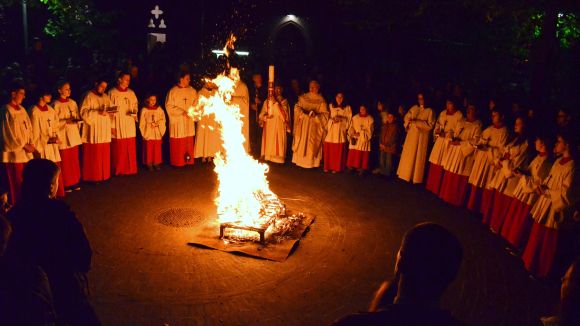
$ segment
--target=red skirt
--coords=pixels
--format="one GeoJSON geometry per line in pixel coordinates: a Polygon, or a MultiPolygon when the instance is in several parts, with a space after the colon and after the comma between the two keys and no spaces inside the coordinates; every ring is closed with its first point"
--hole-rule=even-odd
{"type": "Polygon", "coordinates": [[[70,148],[60,150],[61,160],[61,173],[63,180],[63,187],[69,187],[75,185],[79,183],[81,178],[81,172],[79,158],[79,146],[75,146],[70,148]]]}
{"type": "Polygon", "coordinates": [[[170,138],[170,163],[172,166],[181,167],[187,165],[194,165],[194,139],[192,135],[192,137],[176,138],[170,138]],[[188,156],[190,160],[186,161],[186,156],[188,156]]]}
{"type": "Polygon", "coordinates": [[[110,160],[110,143],[86,143],[83,145],[82,158],[82,170],[83,180],[86,181],[97,182],[106,180],[110,178],[111,161],[110,160]]]}
{"type": "Polygon", "coordinates": [[[500,192],[496,191],[495,190],[494,194],[492,207],[490,211],[490,227],[495,233],[499,233],[499,232],[503,226],[507,213],[510,204],[513,198],[506,195],[500,192]]]}
{"type": "Polygon", "coordinates": [[[558,229],[551,229],[537,223],[533,223],[529,238],[522,257],[526,269],[531,273],[539,277],[547,277],[551,272],[556,254],[558,239],[558,229]]]}
{"type": "Polygon", "coordinates": [[[133,138],[112,139],[111,145],[112,161],[112,170],[114,175],[129,175],[138,173],[137,171],[136,138],[132,137],[133,138]]]}
{"type": "Polygon", "coordinates": [[[5,188],[8,192],[8,197],[9,202],[13,205],[21,198],[22,174],[24,167],[26,163],[3,163],[2,183],[5,188]]]}
{"type": "Polygon", "coordinates": [[[479,213],[481,209],[481,203],[484,190],[483,188],[480,188],[474,185],[470,185],[470,194],[467,203],[467,208],[470,210],[474,212],[478,212],[479,213]]]}
{"type": "Polygon", "coordinates": [[[143,148],[142,146],[143,151],[142,156],[143,164],[148,165],[157,165],[162,163],[162,140],[143,140],[143,148]]]}
{"type": "Polygon", "coordinates": [[[440,191],[442,180],[444,175],[444,171],[443,166],[431,163],[430,162],[428,175],[425,188],[438,196],[440,191]]]}
{"type": "Polygon", "coordinates": [[[533,224],[533,220],[529,214],[532,207],[514,198],[511,201],[507,211],[506,216],[501,232],[501,236],[507,240],[513,247],[520,249],[525,245],[525,242],[528,238],[531,228],[533,224]]]}
{"type": "Polygon", "coordinates": [[[490,223],[491,215],[491,211],[493,207],[493,201],[496,191],[493,189],[483,189],[481,197],[480,213],[482,214],[482,222],[487,225],[490,223]]]}
{"type": "Polygon", "coordinates": [[[64,198],[65,196],[65,190],[63,176],[62,170],[62,166],[61,162],[55,162],[58,167],[60,168],[61,172],[59,173],[58,186],[57,192],[56,196],[59,197],[64,198]]]}
{"type": "Polygon", "coordinates": [[[362,151],[351,149],[348,151],[347,166],[347,167],[352,168],[367,170],[368,169],[368,165],[370,153],[370,151],[362,151]]]}
{"type": "Polygon", "coordinates": [[[439,192],[439,197],[444,201],[450,204],[457,206],[461,206],[465,205],[465,200],[468,189],[468,176],[463,176],[458,174],[445,171],[439,192]]]}
{"type": "Polygon", "coordinates": [[[325,142],[323,148],[324,160],[324,164],[323,169],[326,171],[333,171],[340,172],[344,170],[346,165],[347,158],[348,152],[347,147],[347,143],[335,143],[325,142]]]}

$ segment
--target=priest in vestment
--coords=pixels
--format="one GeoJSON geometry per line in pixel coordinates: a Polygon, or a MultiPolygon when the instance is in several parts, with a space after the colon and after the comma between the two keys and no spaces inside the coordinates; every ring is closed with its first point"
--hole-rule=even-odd
{"type": "Polygon", "coordinates": [[[424,94],[418,93],[418,104],[411,107],[404,117],[404,126],[407,132],[397,172],[399,178],[411,183],[422,183],[423,179],[427,154],[427,150],[430,136],[430,132],[434,126],[434,115],[432,109],[425,106],[424,94]]]}
{"type": "MultiPolygon", "coordinates": [[[[195,158],[202,158],[202,162],[209,162],[222,147],[222,142],[219,123],[215,119],[215,114],[208,114],[210,115],[203,114],[197,123],[196,136],[194,155],[195,158]]],[[[216,90],[214,89],[212,84],[206,83],[199,93],[199,97],[211,97],[216,90]]]]}
{"type": "Polygon", "coordinates": [[[194,146],[195,124],[192,118],[188,116],[188,110],[197,103],[197,93],[195,89],[190,86],[190,74],[187,72],[181,72],[179,76],[178,82],[169,92],[166,98],[165,106],[169,120],[170,163],[172,166],[181,167],[194,164],[194,146]]]}
{"type": "Polygon", "coordinates": [[[129,175],[137,173],[136,134],[136,129],[138,105],[138,101],[134,91],[129,88],[130,81],[131,77],[129,73],[121,72],[117,80],[117,86],[109,91],[110,100],[112,105],[117,107],[117,112],[113,114],[112,129],[111,155],[113,172],[114,175],[129,175]]]}
{"type": "Polygon", "coordinates": [[[261,156],[267,161],[278,163],[284,163],[285,161],[287,138],[287,133],[291,132],[290,125],[290,110],[288,102],[282,95],[282,87],[277,85],[274,89],[274,97],[269,97],[264,103],[259,118],[260,123],[263,128],[262,135],[261,156]]]}
{"type": "Polygon", "coordinates": [[[238,105],[242,116],[242,131],[245,140],[244,147],[247,153],[250,153],[250,100],[249,91],[247,85],[239,78],[234,89],[234,93],[232,96],[232,104],[238,105]]]}
{"type": "MultiPolygon", "coordinates": [[[[71,87],[69,82],[63,82],[58,86],[59,98],[52,104],[59,120],[59,126],[58,137],[60,141],[59,148],[61,159],[61,175],[63,179],[63,186],[66,188],[78,185],[81,179],[81,172],[80,165],[79,148],[82,143],[80,132],[80,115],[77,102],[70,98],[71,92],[71,87]]],[[[78,186],[74,189],[81,189],[78,186]]]]}
{"type": "Polygon", "coordinates": [[[111,105],[109,97],[105,92],[107,85],[107,81],[101,80],[96,82],[94,88],[86,94],[81,104],[81,116],[84,122],[82,133],[83,148],[82,175],[84,181],[98,182],[106,180],[110,178],[111,161],[110,160],[110,151],[112,120],[110,111],[114,111],[111,105]]]}
{"type": "Polygon", "coordinates": [[[23,86],[17,85],[13,85],[10,93],[11,97],[10,102],[3,107],[0,116],[0,126],[2,133],[2,137],[0,140],[2,155],[3,174],[2,178],[3,186],[8,190],[10,203],[14,205],[20,197],[20,193],[22,182],[22,173],[24,166],[29,160],[33,158],[33,154],[36,150],[33,144],[32,124],[26,111],[21,104],[25,97],[25,90],[23,86]]]}
{"type": "Polygon", "coordinates": [[[294,127],[294,136],[292,149],[293,153],[292,162],[301,167],[306,168],[315,168],[320,166],[320,162],[322,158],[322,147],[325,136],[328,117],[327,103],[319,92],[320,86],[317,81],[311,81],[309,85],[309,92],[300,96],[298,102],[295,106],[294,110],[295,114],[294,127]]]}

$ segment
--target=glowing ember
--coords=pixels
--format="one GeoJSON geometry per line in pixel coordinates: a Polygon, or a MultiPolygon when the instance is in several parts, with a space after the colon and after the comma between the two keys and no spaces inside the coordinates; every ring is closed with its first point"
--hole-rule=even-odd
{"type": "MultiPolygon", "coordinates": [[[[198,121],[203,115],[214,115],[216,121],[220,126],[220,132],[223,143],[222,151],[216,154],[214,162],[219,184],[217,197],[215,201],[217,206],[217,213],[220,224],[226,223],[243,227],[262,230],[271,229],[270,225],[276,225],[275,219],[285,215],[285,208],[276,195],[270,189],[266,175],[268,171],[268,165],[259,162],[246,153],[243,145],[246,140],[242,132],[242,117],[239,106],[231,102],[232,97],[236,83],[239,79],[239,74],[237,68],[231,68],[229,74],[223,73],[211,80],[206,80],[213,90],[204,93],[200,92],[197,106],[190,108],[189,115],[198,121]]],[[[235,235],[241,237],[253,237],[258,235],[253,231],[243,230],[234,230],[235,235]]],[[[228,54],[228,48],[232,48],[236,37],[231,36],[224,50],[228,54]]]]}

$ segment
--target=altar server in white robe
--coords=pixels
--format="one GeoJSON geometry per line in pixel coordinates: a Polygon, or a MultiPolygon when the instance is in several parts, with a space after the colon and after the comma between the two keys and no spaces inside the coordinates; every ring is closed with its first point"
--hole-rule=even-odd
{"type": "Polygon", "coordinates": [[[508,141],[505,147],[499,163],[498,170],[491,179],[485,191],[491,191],[491,199],[482,204],[483,218],[483,223],[488,224],[493,232],[498,233],[502,227],[506,213],[515,190],[521,176],[515,172],[526,170],[531,159],[531,153],[528,141],[528,134],[526,122],[522,116],[515,120],[514,131],[514,136],[512,140],[508,141]]]}
{"type": "Polygon", "coordinates": [[[555,161],[547,178],[536,190],[540,197],[535,203],[530,212],[534,221],[532,227],[529,238],[522,256],[526,270],[538,277],[544,278],[555,272],[560,271],[555,267],[560,267],[566,261],[567,255],[576,255],[576,252],[570,252],[577,243],[577,226],[578,222],[574,219],[573,215],[578,202],[578,187],[575,177],[575,159],[571,153],[575,144],[573,140],[574,134],[560,134],[554,147],[554,153],[560,157],[555,161]]]}
{"type": "Polygon", "coordinates": [[[247,153],[251,152],[250,151],[250,121],[249,123],[250,115],[250,100],[249,91],[247,85],[239,78],[236,83],[232,97],[232,103],[238,105],[240,109],[240,113],[242,116],[242,132],[245,140],[244,147],[247,153]]]}
{"type": "MultiPolygon", "coordinates": [[[[195,158],[202,158],[202,162],[208,162],[212,160],[216,153],[222,149],[222,142],[219,123],[215,120],[215,114],[203,114],[197,123],[195,147],[195,158]]],[[[215,85],[210,83],[206,83],[199,93],[199,97],[211,97],[216,91],[215,85]]]]}
{"type": "Polygon", "coordinates": [[[111,105],[109,97],[105,92],[108,83],[102,79],[95,83],[94,88],[86,94],[82,102],[80,111],[84,124],[82,131],[83,148],[82,171],[83,181],[98,182],[110,179],[110,171],[111,167],[110,152],[112,121],[112,114],[108,111],[115,111],[111,105]]]}
{"type": "Polygon", "coordinates": [[[353,117],[348,131],[348,135],[350,140],[347,161],[347,167],[350,169],[357,169],[359,174],[360,175],[369,168],[369,160],[371,148],[371,141],[374,129],[374,118],[368,114],[366,105],[361,105],[359,109],[359,113],[353,117]]]}
{"type": "Polygon", "coordinates": [[[170,157],[170,165],[178,167],[194,164],[194,146],[195,124],[194,120],[187,115],[190,108],[195,106],[197,102],[197,93],[195,89],[190,86],[190,74],[187,72],[181,72],[178,79],[178,83],[167,94],[165,106],[169,120],[169,135],[170,157]]]}
{"type": "Polygon", "coordinates": [[[348,153],[348,144],[347,134],[352,118],[352,110],[350,106],[344,103],[344,93],[340,92],[336,94],[335,101],[329,105],[330,117],[327,124],[327,133],[325,139],[323,151],[324,161],[324,171],[334,173],[343,171],[345,169],[348,153]]]}
{"type": "Polygon", "coordinates": [[[433,128],[435,124],[433,110],[425,105],[425,101],[424,94],[420,93],[417,96],[418,104],[411,107],[404,117],[404,126],[407,131],[398,167],[397,174],[402,180],[414,183],[422,183],[423,181],[425,166],[427,155],[427,149],[429,144],[430,132],[433,128]]]}
{"type": "Polygon", "coordinates": [[[2,137],[0,141],[2,152],[3,177],[2,178],[3,185],[8,191],[10,204],[15,204],[20,197],[20,193],[22,182],[22,172],[25,164],[31,159],[36,150],[33,144],[33,138],[32,125],[27,112],[21,104],[25,97],[25,90],[23,86],[16,84],[11,86],[10,93],[11,100],[3,107],[0,116],[0,125],[2,133],[2,137]]]}
{"type": "Polygon", "coordinates": [[[109,94],[110,100],[112,105],[117,107],[117,112],[113,114],[112,129],[111,155],[113,175],[129,175],[137,173],[136,134],[136,128],[138,108],[138,101],[134,91],[129,88],[131,76],[128,72],[121,72],[118,77],[116,87],[110,89],[109,94]]]}
{"type": "Polygon", "coordinates": [[[481,137],[475,139],[473,143],[476,149],[473,166],[468,181],[470,188],[470,193],[467,202],[467,208],[477,213],[481,213],[482,199],[485,189],[493,176],[497,171],[496,166],[499,162],[505,144],[508,138],[508,132],[503,123],[503,114],[495,109],[492,113],[492,125],[487,128],[482,132],[481,137]]]}
{"type": "Polygon", "coordinates": [[[458,125],[463,119],[463,115],[461,111],[458,111],[457,107],[453,100],[449,99],[446,102],[446,110],[442,111],[439,116],[435,125],[434,132],[434,137],[435,141],[429,157],[429,169],[425,188],[438,196],[440,189],[444,173],[444,166],[449,156],[448,150],[451,140],[455,136],[454,133],[458,125]]]}
{"type": "Polygon", "coordinates": [[[150,170],[159,170],[162,163],[162,147],[163,137],[166,131],[166,120],[165,113],[161,107],[157,103],[157,97],[154,95],[148,95],[145,100],[145,106],[141,110],[139,121],[139,126],[141,134],[143,138],[142,153],[142,163],[150,170]]]}
{"type": "Polygon", "coordinates": [[[274,87],[274,94],[267,99],[263,105],[259,116],[259,120],[262,127],[261,157],[265,160],[277,163],[284,163],[285,161],[287,138],[287,133],[291,132],[290,125],[290,110],[288,102],[282,95],[283,88],[279,85],[274,87]]]}
{"type": "MultiPolygon", "coordinates": [[[[46,90],[39,93],[39,99],[36,105],[31,108],[30,115],[33,133],[33,143],[39,154],[40,158],[46,159],[55,162],[61,169],[61,159],[59,149],[60,140],[58,136],[59,126],[59,120],[56,112],[52,107],[48,105],[52,99],[51,92],[46,90]]],[[[57,193],[58,197],[65,197],[64,183],[62,177],[62,173],[59,173],[59,179],[57,193]]]]}
{"type": "Polygon", "coordinates": [[[59,146],[59,150],[61,158],[61,174],[64,188],[72,187],[76,190],[81,189],[78,185],[81,179],[81,172],[79,156],[79,149],[82,143],[80,132],[81,121],[78,107],[76,101],[70,98],[71,94],[71,87],[69,82],[63,82],[58,85],[59,98],[52,103],[59,120],[59,126],[58,137],[60,141],[59,146]]]}
{"type": "Polygon", "coordinates": [[[452,139],[449,145],[447,157],[443,165],[444,171],[443,179],[439,193],[439,197],[446,202],[458,206],[464,205],[468,191],[468,179],[473,166],[475,149],[472,145],[473,140],[481,135],[482,129],[481,121],[477,119],[477,109],[472,105],[467,108],[466,119],[458,123],[452,139]]]}
{"type": "Polygon", "coordinates": [[[315,168],[320,166],[320,162],[322,158],[322,150],[328,118],[328,113],[327,104],[325,100],[319,92],[320,86],[317,81],[311,81],[309,85],[309,92],[300,96],[294,108],[294,119],[293,142],[292,148],[293,152],[292,162],[301,167],[306,168],[315,168]]]}

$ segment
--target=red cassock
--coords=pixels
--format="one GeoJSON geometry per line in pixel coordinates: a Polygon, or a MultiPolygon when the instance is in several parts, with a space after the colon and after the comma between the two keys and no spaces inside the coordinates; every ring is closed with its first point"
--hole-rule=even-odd
{"type": "Polygon", "coordinates": [[[337,143],[325,142],[323,147],[324,163],[324,170],[331,171],[341,172],[345,169],[347,160],[348,152],[347,147],[347,143],[337,143]]]}
{"type": "Polygon", "coordinates": [[[68,187],[73,186],[79,183],[81,178],[81,171],[79,159],[79,146],[75,146],[70,148],[64,149],[60,149],[61,160],[61,173],[63,180],[63,186],[68,187]]]}
{"type": "Polygon", "coordinates": [[[437,195],[439,194],[441,188],[443,177],[445,172],[444,171],[443,166],[432,163],[430,163],[429,168],[428,176],[426,182],[426,189],[437,195]]]}
{"type": "Polygon", "coordinates": [[[9,197],[9,201],[13,206],[21,197],[22,174],[24,167],[26,163],[3,163],[3,178],[2,182],[7,188],[9,197]]]}
{"type": "Polygon", "coordinates": [[[531,228],[533,224],[533,220],[530,215],[531,206],[515,198],[510,201],[505,220],[501,230],[501,236],[504,238],[513,246],[520,249],[525,245],[525,242],[528,238],[531,228]]]}
{"type": "Polygon", "coordinates": [[[143,153],[142,157],[143,161],[143,164],[148,165],[157,165],[162,163],[162,140],[143,140],[143,153]]]}
{"type": "Polygon", "coordinates": [[[554,261],[555,254],[558,246],[558,239],[559,235],[558,229],[552,229],[538,223],[533,223],[529,239],[523,254],[522,257],[525,266],[528,271],[539,277],[547,277],[551,272],[554,261]]]}
{"type": "Polygon", "coordinates": [[[370,153],[370,151],[362,151],[351,149],[348,152],[347,166],[350,168],[354,168],[367,170],[369,165],[368,165],[370,153]]]}
{"type": "Polygon", "coordinates": [[[111,143],[112,159],[112,166],[114,175],[129,175],[137,173],[136,137],[130,138],[113,138],[111,143]]]}
{"type": "Polygon", "coordinates": [[[181,167],[187,165],[194,165],[194,139],[192,135],[191,137],[177,138],[170,138],[170,163],[172,166],[181,167]],[[189,160],[186,159],[189,158],[189,160]]]}
{"type": "Polygon", "coordinates": [[[458,206],[464,206],[469,188],[468,185],[468,176],[465,176],[447,171],[444,171],[443,178],[439,192],[439,197],[446,202],[453,205],[458,206]]]}
{"type": "Polygon", "coordinates": [[[110,158],[110,143],[85,143],[83,146],[83,155],[82,173],[84,181],[97,182],[106,180],[110,178],[111,167],[110,158]]]}

